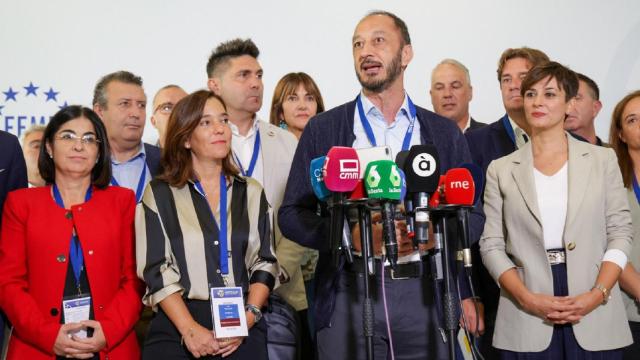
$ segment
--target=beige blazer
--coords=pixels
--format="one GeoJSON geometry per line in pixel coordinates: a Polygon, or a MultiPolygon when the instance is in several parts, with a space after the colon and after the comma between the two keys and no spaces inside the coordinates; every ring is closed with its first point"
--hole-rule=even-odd
{"type": "Polygon", "coordinates": [[[283,199],[291,165],[297,144],[296,138],[291,133],[264,121],[259,121],[258,125],[261,141],[261,153],[263,168],[263,174],[265,194],[274,211],[275,252],[280,266],[285,271],[287,280],[274,291],[280,295],[292,306],[298,311],[308,308],[301,268],[301,262],[306,249],[298,244],[284,237],[281,232],[278,225],[278,211],[283,199]]]}
{"type": "MultiPolygon", "coordinates": [[[[567,136],[569,145],[568,158],[568,207],[563,237],[567,258],[567,271],[569,295],[574,296],[590,290],[595,284],[604,253],[609,249],[619,249],[629,256],[632,242],[632,228],[628,202],[614,151],[585,143],[567,136]]],[[[546,255],[533,173],[533,163],[531,143],[527,143],[524,147],[509,155],[493,161],[488,168],[484,202],[486,221],[480,244],[483,263],[496,281],[505,270],[515,267],[527,288],[533,292],[553,295],[553,284],[551,268],[546,255]]],[[[539,352],[549,347],[552,336],[553,326],[540,318],[524,311],[513,297],[505,291],[501,291],[493,341],[496,348],[520,352],[539,352]]],[[[591,351],[615,349],[630,345],[632,340],[619,287],[617,283],[611,291],[612,299],[605,305],[601,305],[572,327],[577,341],[582,348],[591,351]]]]}
{"type": "MultiPolygon", "coordinates": [[[[628,259],[631,264],[635,267],[636,271],[640,271],[640,206],[636,198],[633,188],[627,190],[627,195],[633,223],[633,233],[634,239],[630,257],[628,259]]],[[[628,295],[624,290],[622,293],[627,315],[629,321],[640,322],[640,307],[633,297],[628,295]]]]}

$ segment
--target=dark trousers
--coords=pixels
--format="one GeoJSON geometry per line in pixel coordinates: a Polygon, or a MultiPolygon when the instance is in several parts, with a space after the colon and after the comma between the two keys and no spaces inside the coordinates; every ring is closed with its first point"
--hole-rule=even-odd
{"type": "MultiPolygon", "coordinates": [[[[448,359],[448,353],[440,331],[434,298],[432,281],[425,277],[400,280],[391,280],[389,271],[385,269],[385,287],[395,359],[448,359]]],[[[365,340],[363,334],[363,318],[362,314],[364,294],[363,274],[344,269],[338,276],[337,283],[335,308],[331,316],[331,325],[317,332],[318,359],[345,360],[366,359],[365,340]]],[[[391,358],[383,303],[380,268],[376,268],[375,284],[371,283],[371,293],[374,306],[375,319],[374,350],[376,360],[391,358]]]]}
{"type": "MultiPolygon", "coordinates": [[[[159,308],[157,313],[153,317],[142,352],[142,358],[146,360],[167,359],[195,359],[185,346],[181,344],[181,336],[177,329],[163,311],[159,308]]],[[[249,335],[240,346],[237,350],[225,359],[249,360],[267,360],[266,322],[262,320],[249,329],[249,335]]],[[[185,302],[194,320],[206,328],[213,329],[211,309],[209,301],[187,300],[185,302]]],[[[222,359],[222,356],[207,356],[199,359],[222,359]]]]}
{"type": "Polygon", "coordinates": [[[640,322],[630,321],[629,323],[633,339],[633,344],[625,348],[624,349],[624,360],[637,360],[640,356],[640,322]]]}
{"type": "MultiPolygon", "coordinates": [[[[571,324],[564,325],[555,325],[550,346],[545,350],[541,352],[514,352],[505,350],[501,350],[503,360],[551,360],[556,359],[579,360],[611,360],[622,359],[623,350],[621,349],[602,351],[588,351],[581,348],[578,343],[574,335],[573,329],[571,324]]],[[[566,264],[552,265],[552,271],[554,284],[554,296],[568,296],[568,286],[566,264]]]]}

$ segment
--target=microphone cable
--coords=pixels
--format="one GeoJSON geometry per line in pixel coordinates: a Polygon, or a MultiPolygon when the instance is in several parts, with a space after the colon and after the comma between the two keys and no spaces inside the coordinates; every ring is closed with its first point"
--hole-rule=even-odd
{"type": "Polygon", "coordinates": [[[389,318],[388,310],[386,293],[385,288],[385,267],[386,257],[384,253],[381,258],[381,283],[383,303],[388,339],[389,339],[389,345],[391,357],[391,360],[395,360],[393,344],[392,336],[389,318]]]}
{"type": "MultiPolygon", "coordinates": [[[[463,320],[463,328],[465,335],[470,347],[473,359],[485,360],[484,358],[479,350],[476,345],[475,341],[472,341],[471,336],[467,328],[468,321],[464,312],[463,308],[462,299],[460,293],[460,281],[458,277],[456,279],[457,294],[463,320]]],[[[471,299],[473,299],[474,308],[476,313],[475,325],[476,331],[479,335],[478,327],[479,329],[479,307],[476,298],[475,291],[470,274],[466,274],[469,283],[469,287],[471,292],[471,299]]]]}

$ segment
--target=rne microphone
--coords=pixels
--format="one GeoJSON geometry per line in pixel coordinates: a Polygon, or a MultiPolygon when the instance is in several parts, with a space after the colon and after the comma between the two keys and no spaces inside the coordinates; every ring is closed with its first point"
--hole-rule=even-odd
{"type": "Polygon", "coordinates": [[[469,271],[472,266],[472,261],[469,236],[469,221],[468,219],[469,207],[474,204],[475,196],[475,184],[471,172],[465,168],[455,168],[449,170],[445,175],[445,198],[447,204],[460,206],[456,211],[458,223],[459,234],[462,244],[462,258],[465,269],[469,271]]]}
{"type": "Polygon", "coordinates": [[[481,167],[475,164],[471,163],[463,163],[458,167],[466,169],[471,173],[473,180],[475,188],[474,197],[474,204],[476,204],[481,198],[484,186],[484,173],[481,167]]]}
{"type": "Polygon", "coordinates": [[[415,145],[411,147],[404,163],[404,170],[406,177],[408,197],[412,198],[413,211],[414,233],[415,231],[414,241],[416,245],[428,243],[429,216],[428,209],[430,196],[437,190],[440,176],[438,156],[436,148],[431,145],[415,145]]]}
{"type": "Polygon", "coordinates": [[[330,244],[333,257],[333,264],[335,269],[339,268],[340,259],[339,252],[342,251],[345,256],[348,263],[353,263],[350,238],[344,235],[344,226],[345,222],[344,203],[345,193],[351,192],[356,186],[358,182],[360,171],[360,166],[358,157],[355,149],[347,147],[341,147],[335,146],[330,149],[326,156],[323,171],[323,177],[326,188],[333,193],[333,203],[331,209],[330,236],[330,244]]]}
{"type": "Polygon", "coordinates": [[[398,249],[398,245],[395,233],[395,204],[400,203],[402,191],[402,177],[396,164],[390,160],[377,160],[369,163],[365,172],[364,184],[369,199],[379,199],[381,207],[383,227],[383,238],[386,255],[393,269],[397,269],[398,249]]]}

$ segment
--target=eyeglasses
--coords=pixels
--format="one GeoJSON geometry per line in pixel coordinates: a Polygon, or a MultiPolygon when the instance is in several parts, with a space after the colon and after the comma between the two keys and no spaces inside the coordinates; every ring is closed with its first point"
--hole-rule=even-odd
{"type": "Polygon", "coordinates": [[[166,102],[159,105],[155,108],[154,113],[158,111],[162,112],[164,114],[170,114],[175,106],[176,105],[170,102],[166,102]]]}
{"type": "Polygon", "coordinates": [[[73,133],[68,132],[64,132],[56,136],[56,138],[66,144],[76,144],[78,140],[84,145],[91,146],[97,146],[97,144],[101,142],[95,135],[91,134],[87,134],[80,137],[73,133]]]}

